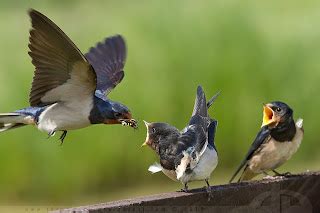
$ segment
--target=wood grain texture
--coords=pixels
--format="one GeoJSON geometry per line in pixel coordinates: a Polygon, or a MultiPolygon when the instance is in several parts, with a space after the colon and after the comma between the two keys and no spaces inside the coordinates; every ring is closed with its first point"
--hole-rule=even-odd
{"type": "Polygon", "coordinates": [[[224,185],[212,186],[209,193],[203,188],[191,190],[190,193],[178,192],[167,193],[117,201],[93,205],[54,211],[56,213],[74,213],[83,212],[87,213],[122,212],[214,212],[305,212],[319,212],[320,208],[320,172],[310,172],[301,174],[284,177],[279,177],[272,179],[239,183],[235,183],[224,185]]]}

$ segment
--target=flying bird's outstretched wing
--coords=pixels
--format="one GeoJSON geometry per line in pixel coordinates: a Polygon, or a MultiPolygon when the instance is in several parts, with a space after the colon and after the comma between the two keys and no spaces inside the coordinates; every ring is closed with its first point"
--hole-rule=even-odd
{"type": "Polygon", "coordinates": [[[241,163],[237,170],[236,171],[233,175],[229,182],[232,182],[233,180],[243,167],[247,164],[248,160],[250,160],[254,153],[259,149],[261,145],[267,141],[270,135],[270,131],[268,127],[269,126],[265,126],[261,128],[261,129],[257,135],[249,150],[244,159],[241,163]]]}
{"type": "Polygon", "coordinates": [[[75,45],[63,32],[60,28],[45,16],[36,10],[31,9],[29,12],[32,24],[29,40],[30,40],[29,48],[30,50],[29,54],[35,67],[35,71],[29,100],[31,106],[42,106],[61,101],[69,101],[75,98],[93,94],[96,86],[95,74],[91,67],[81,52],[75,45]]]}
{"type": "Polygon", "coordinates": [[[122,36],[118,35],[112,37],[106,38],[104,42],[99,43],[94,47],[90,48],[89,52],[84,55],[93,67],[97,77],[97,88],[101,93],[106,95],[114,88],[120,83],[124,76],[124,72],[123,69],[125,64],[127,52],[125,42],[122,36]]]}

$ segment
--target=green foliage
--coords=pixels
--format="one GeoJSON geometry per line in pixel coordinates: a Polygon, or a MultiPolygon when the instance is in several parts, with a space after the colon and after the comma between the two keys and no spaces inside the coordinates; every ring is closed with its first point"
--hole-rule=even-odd
{"type": "Polygon", "coordinates": [[[279,99],[289,104],[295,111],[295,118],[302,117],[305,121],[305,138],[299,151],[281,170],[289,169],[296,172],[301,172],[311,168],[317,168],[319,115],[320,101],[317,95],[320,90],[320,51],[319,2],[239,1],[224,0],[212,1],[170,0],[158,1],[82,1],[66,1],[38,2],[21,1],[18,7],[9,2],[1,2],[0,17],[0,89],[1,111],[6,112],[28,106],[28,94],[34,69],[27,54],[28,32],[30,25],[26,11],[30,7],[40,10],[60,26],[82,51],[86,51],[97,42],[113,34],[123,34],[127,41],[128,49],[128,59],[125,69],[126,75],[123,81],[110,95],[112,99],[120,101],[129,106],[135,117],[141,122],[138,132],[118,125],[112,126],[99,125],[84,129],[69,132],[63,146],[59,146],[58,137],[46,139],[46,135],[31,127],[27,127],[0,134],[0,201],[4,203],[12,202],[19,203],[53,203],[69,205],[89,200],[100,201],[117,198],[123,198],[133,194],[151,193],[178,189],[179,184],[172,184],[170,180],[160,174],[154,175],[148,174],[147,167],[158,159],[151,150],[139,148],[145,138],[145,130],[142,120],[168,122],[182,129],[188,120],[192,110],[197,85],[203,85],[208,98],[221,89],[221,95],[209,113],[219,121],[216,142],[220,159],[218,169],[213,173],[212,183],[226,183],[229,179],[233,169],[238,165],[258,131],[262,120],[262,103],[279,99]]]}

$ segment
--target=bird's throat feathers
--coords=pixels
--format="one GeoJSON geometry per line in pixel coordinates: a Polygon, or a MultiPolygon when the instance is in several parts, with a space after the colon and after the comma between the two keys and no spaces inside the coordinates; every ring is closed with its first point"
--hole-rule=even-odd
{"type": "Polygon", "coordinates": [[[294,137],[296,133],[296,126],[294,120],[290,117],[284,122],[279,123],[275,128],[271,129],[271,136],[276,140],[280,142],[291,141],[294,137]]]}
{"type": "Polygon", "coordinates": [[[113,118],[113,115],[112,106],[109,100],[104,100],[95,96],[94,95],[93,106],[93,107],[90,113],[89,118],[90,122],[93,124],[99,124],[104,123],[104,122],[106,118],[113,118]]]}

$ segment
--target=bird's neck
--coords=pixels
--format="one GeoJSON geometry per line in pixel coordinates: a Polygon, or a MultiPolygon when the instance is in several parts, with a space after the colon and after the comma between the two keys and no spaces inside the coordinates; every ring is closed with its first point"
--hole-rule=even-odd
{"type": "Polygon", "coordinates": [[[94,96],[93,101],[93,106],[91,111],[90,112],[89,119],[92,125],[93,124],[99,124],[103,123],[106,117],[108,117],[108,112],[110,115],[112,111],[112,107],[110,103],[106,100],[104,100],[98,97],[94,96]]]}
{"type": "Polygon", "coordinates": [[[172,144],[176,144],[180,135],[179,131],[178,130],[169,134],[165,134],[160,136],[156,139],[157,141],[154,146],[155,146],[154,149],[155,150],[157,154],[161,154],[159,153],[168,149],[168,147],[172,147],[172,144]]]}
{"type": "Polygon", "coordinates": [[[293,119],[291,118],[286,121],[287,122],[279,123],[276,128],[272,129],[271,130],[271,136],[276,140],[280,142],[291,141],[295,135],[296,133],[296,127],[293,119]]]}

